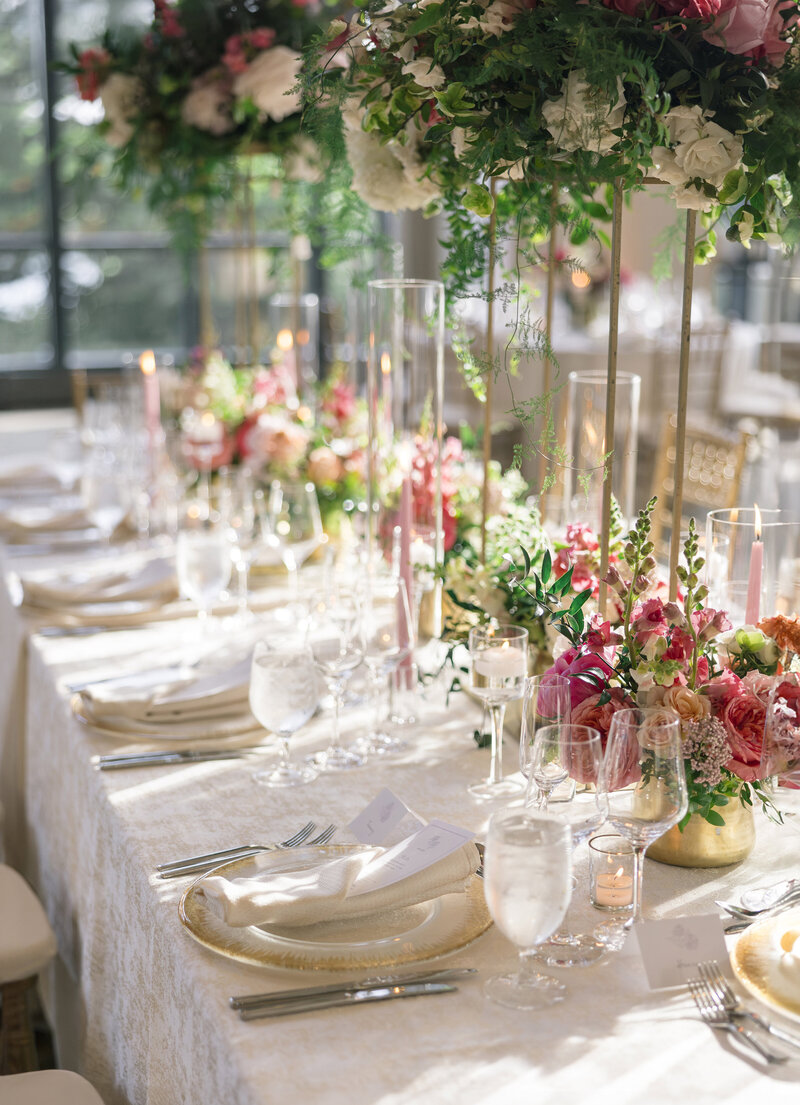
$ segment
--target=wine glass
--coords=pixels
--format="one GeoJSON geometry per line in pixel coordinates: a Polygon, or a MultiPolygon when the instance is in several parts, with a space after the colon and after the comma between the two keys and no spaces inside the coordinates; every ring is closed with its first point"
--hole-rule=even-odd
{"type": "Polygon", "coordinates": [[[333,731],[329,746],[310,760],[320,771],[331,772],[345,771],[360,766],[364,761],[363,756],[341,745],[340,730],[340,713],[344,700],[346,685],[365,657],[361,621],[361,612],[354,598],[340,593],[331,592],[312,606],[308,626],[308,637],[314,660],[333,698],[334,704],[333,731]]]}
{"type": "Polygon", "coordinates": [[[198,606],[198,622],[202,629],[206,627],[211,606],[229,582],[232,568],[231,547],[229,533],[220,516],[211,510],[205,501],[193,500],[184,504],[179,523],[179,528],[176,540],[176,570],[180,595],[198,606]]]}
{"type": "Polygon", "coordinates": [[[99,532],[103,541],[109,543],[116,529],[129,512],[133,502],[132,484],[130,474],[121,466],[109,458],[92,457],[83,473],[81,481],[81,493],[89,519],[99,532]]]}
{"type": "Polygon", "coordinates": [[[505,709],[507,703],[522,696],[527,670],[528,632],[522,626],[489,626],[471,628],[469,635],[470,685],[474,694],[484,700],[489,709],[491,721],[491,750],[490,773],[487,779],[469,786],[469,792],[479,799],[505,798],[516,795],[523,789],[521,783],[503,778],[502,757],[502,740],[505,709]]]}
{"type": "Polygon", "coordinates": [[[535,738],[540,727],[569,723],[571,710],[570,697],[570,680],[560,675],[529,676],[525,681],[519,751],[521,772],[528,779],[530,775],[530,762],[535,738]]]}
{"type": "Polygon", "coordinates": [[[250,570],[260,548],[267,543],[267,523],[263,491],[255,486],[250,469],[243,468],[235,471],[222,471],[219,501],[221,513],[229,529],[232,563],[236,571],[239,620],[244,623],[250,618],[249,599],[249,578],[250,570]]]}
{"type": "Polygon", "coordinates": [[[384,728],[381,712],[382,692],[387,686],[388,681],[413,652],[415,640],[413,617],[404,580],[398,577],[379,579],[373,577],[368,581],[366,603],[363,613],[364,662],[369,672],[371,693],[373,702],[373,719],[371,731],[356,744],[367,753],[387,754],[403,746],[403,742],[384,728]]]}
{"type": "Polygon", "coordinates": [[[271,529],[290,579],[290,604],[296,608],[298,604],[299,588],[299,570],[310,556],[323,542],[324,534],[316,491],[313,484],[274,480],[270,488],[268,511],[271,529]]]}
{"type": "Polygon", "coordinates": [[[571,834],[568,827],[550,819],[518,808],[499,810],[490,819],[485,850],[484,885],[488,908],[497,928],[519,948],[519,968],[516,974],[493,976],[484,985],[484,992],[491,1000],[508,1007],[522,1009],[540,1009],[564,998],[566,988],[558,980],[537,971],[536,948],[552,934],[564,918],[571,896],[571,834]]]}
{"type": "MultiPolygon", "coordinates": [[[[570,830],[573,848],[584,842],[605,822],[608,812],[608,801],[600,776],[603,756],[601,735],[596,729],[577,724],[558,724],[542,727],[537,731],[531,750],[526,805],[563,824],[570,830]]],[[[587,966],[601,958],[609,949],[590,934],[575,934],[565,927],[560,929],[538,951],[548,965],[562,967],[587,966]]]]}
{"type": "Polygon", "coordinates": [[[602,767],[601,779],[608,795],[609,822],[617,832],[631,842],[634,852],[633,916],[622,927],[625,931],[642,919],[642,892],[643,858],[648,846],[681,820],[688,810],[688,800],[679,717],[663,709],[622,709],[613,715],[602,767]]]}
{"type": "Polygon", "coordinates": [[[261,641],[256,644],[252,660],[249,697],[251,711],[261,725],[275,734],[280,739],[280,757],[278,763],[271,768],[255,772],[253,777],[256,782],[271,787],[285,787],[301,785],[310,782],[318,774],[311,766],[294,764],[289,757],[289,738],[313,716],[319,701],[317,672],[312,651],[306,644],[272,648],[269,642],[261,641]]]}

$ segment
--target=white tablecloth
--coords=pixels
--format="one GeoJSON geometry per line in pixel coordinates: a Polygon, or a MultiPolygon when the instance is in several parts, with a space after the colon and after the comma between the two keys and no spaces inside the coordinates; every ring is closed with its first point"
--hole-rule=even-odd
{"type": "MultiPolygon", "coordinates": [[[[488,770],[488,751],[476,749],[471,734],[480,717],[473,703],[457,695],[447,708],[437,692],[424,705],[425,719],[410,733],[408,753],[397,762],[375,761],[345,776],[322,777],[306,788],[286,793],[256,787],[247,761],[102,773],[92,769],[89,756],[121,747],[86,728],[71,715],[63,680],[109,673],[135,652],[155,657],[187,630],[185,621],[88,637],[28,638],[22,618],[3,594],[0,621],[4,650],[3,794],[14,858],[37,888],[59,939],[58,978],[46,988],[61,1061],[82,1070],[110,1105],[283,1105],[292,1101],[329,1105],[517,1105],[693,1103],[797,1102],[800,1059],[769,1073],[732,1053],[728,1044],[699,1022],[686,992],[651,993],[632,947],[592,968],[562,972],[570,992],[565,1002],[544,1013],[515,1012],[492,1005],[481,996],[481,979],[515,963],[515,949],[494,929],[445,963],[478,967],[479,977],[459,983],[458,994],[244,1024],[227,1008],[228,995],[310,984],[307,976],[238,965],[199,947],[181,926],[176,908],[184,883],[157,882],[152,868],[160,861],[245,841],[283,839],[307,819],[343,826],[385,785],[422,813],[484,832],[488,810],[467,795],[466,786],[488,770]]],[[[708,911],[738,885],[763,883],[798,868],[798,829],[760,822],[756,852],[738,868],[699,872],[646,863],[645,909],[655,917],[708,911]]],[[[322,714],[295,741],[298,754],[326,744],[331,717],[322,714]]],[[[574,920],[586,925],[603,919],[586,904],[585,856],[580,855],[574,920]]],[[[354,714],[344,715],[345,735],[355,735],[354,714]]],[[[509,741],[505,759],[510,768],[517,757],[509,741]]]]}

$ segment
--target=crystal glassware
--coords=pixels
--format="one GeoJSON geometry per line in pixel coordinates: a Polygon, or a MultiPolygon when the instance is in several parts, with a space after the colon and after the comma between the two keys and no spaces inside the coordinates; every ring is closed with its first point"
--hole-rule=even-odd
{"type": "Polygon", "coordinates": [[[352,749],[341,745],[340,719],[347,683],[363,661],[365,652],[360,608],[354,598],[340,593],[332,593],[312,604],[308,627],[309,642],[315,663],[334,701],[333,730],[329,746],[322,752],[311,758],[311,762],[322,772],[339,772],[358,767],[364,762],[364,757],[352,749]]]}
{"type": "Polygon", "coordinates": [[[609,824],[632,844],[634,855],[633,913],[625,928],[642,920],[642,889],[643,859],[647,847],[683,818],[689,808],[679,718],[662,709],[622,709],[613,715],[603,762],[601,777],[608,796],[609,824]]]}
{"type": "Polygon", "coordinates": [[[290,581],[290,608],[297,610],[299,603],[299,571],[308,559],[323,542],[325,537],[315,488],[312,482],[273,480],[270,488],[268,514],[272,537],[276,542],[290,581]]]}
{"type": "Polygon", "coordinates": [[[286,787],[306,784],[318,774],[311,766],[294,764],[290,759],[289,742],[291,736],[313,716],[319,701],[317,670],[311,649],[306,645],[272,647],[270,643],[262,641],[256,644],[252,662],[249,692],[250,709],[259,723],[276,735],[280,742],[280,757],[276,766],[253,773],[255,782],[272,787],[286,787]]]}
{"type": "MultiPolygon", "coordinates": [[[[600,778],[602,762],[602,740],[598,730],[583,725],[557,724],[540,728],[536,733],[531,752],[526,805],[565,825],[570,831],[574,848],[586,841],[606,820],[608,805],[604,786],[600,778]]],[[[568,967],[587,966],[597,961],[606,951],[606,947],[591,935],[573,933],[567,928],[560,928],[538,951],[548,966],[568,967]]]]}
{"type": "Polygon", "coordinates": [[[197,605],[200,624],[205,627],[211,607],[230,580],[232,565],[230,534],[227,527],[216,512],[211,511],[204,500],[192,500],[183,504],[175,545],[176,555],[176,571],[180,595],[197,605]]]}
{"type": "Polygon", "coordinates": [[[369,754],[387,754],[404,746],[404,742],[386,729],[382,712],[383,692],[398,669],[412,655],[415,642],[414,619],[411,611],[404,580],[397,577],[368,580],[366,601],[363,613],[364,662],[369,672],[373,705],[373,720],[371,730],[358,744],[369,754]]]}
{"type": "Polygon", "coordinates": [[[492,734],[490,770],[488,778],[469,787],[469,792],[477,798],[486,799],[504,798],[519,795],[523,785],[515,780],[503,779],[502,742],[505,709],[508,702],[522,697],[527,671],[528,632],[525,628],[517,626],[487,626],[474,627],[469,633],[470,688],[475,695],[484,701],[490,712],[492,734]]]}
{"type": "Polygon", "coordinates": [[[251,568],[258,555],[260,549],[266,547],[271,536],[271,528],[268,522],[263,490],[255,485],[252,474],[246,467],[233,470],[222,470],[219,474],[220,486],[218,499],[221,514],[228,528],[231,540],[231,556],[237,579],[237,596],[240,621],[246,621],[250,619],[249,596],[249,581],[251,568]]]}
{"type": "Polygon", "coordinates": [[[81,495],[89,518],[100,534],[102,541],[110,542],[116,529],[125,518],[130,510],[134,500],[131,475],[126,467],[103,455],[96,454],[89,459],[81,477],[81,495]]]}
{"type": "Polygon", "coordinates": [[[762,786],[769,792],[773,806],[782,813],[789,815],[800,813],[800,675],[795,672],[786,672],[773,678],[768,703],[758,776],[763,781],[762,786]]]}
{"type": "Polygon", "coordinates": [[[571,707],[570,698],[570,681],[566,677],[557,675],[529,676],[525,682],[519,748],[520,770],[527,779],[530,774],[530,762],[535,738],[538,730],[546,726],[569,723],[571,707]]]}
{"type": "Polygon", "coordinates": [[[522,1009],[540,1009],[564,998],[565,986],[552,977],[540,973],[536,955],[537,947],[551,935],[564,918],[571,896],[571,834],[568,827],[545,817],[518,808],[497,811],[490,819],[486,843],[484,870],[484,886],[488,907],[497,928],[519,948],[519,968],[516,974],[493,976],[484,985],[484,992],[491,1000],[508,1007],[522,1009]]]}

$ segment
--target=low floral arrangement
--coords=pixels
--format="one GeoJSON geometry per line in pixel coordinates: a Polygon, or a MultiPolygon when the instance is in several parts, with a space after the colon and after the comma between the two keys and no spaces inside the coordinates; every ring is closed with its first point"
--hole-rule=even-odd
{"type": "Polygon", "coordinates": [[[770,800],[763,787],[762,751],[767,713],[777,685],[792,715],[795,756],[800,756],[800,688],[780,675],[792,663],[800,638],[796,622],[791,633],[779,619],[766,618],[757,626],[732,628],[726,613],[706,606],[707,590],[699,581],[703,565],[693,521],[684,548],[685,563],[677,569],[682,592],[679,602],[666,602],[660,597],[646,598],[656,569],[650,538],[650,518],[656,502],[652,500],[640,513],[622,548],[620,566],[610,568],[605,580],[622,604],[623,614],[618,628],[596,615],[587,620],[574,602],[565,610],[563,582],[567,575],[555,581],[548,556],[537,573],[528,569],[519,585],[537,605],[540,615],[556,627],[569,646],[558,654],[547,674],[566,676],[570,681],[572,722],[592,726],[606,737],[615,711],[632,706],[663,708],[681,719],[690,807],[681,827],[696,813],[715,826],[725,825],[723,810],[734,800],[751,807],[755,796],[766,806],[770,800]]]}
{"type": "Polygon", "coordinates": [[[295,87],[302,61],[302,49],[318,31],[321,0],[154,0],[154,15],[147,30],[106,32],[99,47],[72,47],[73,61],[64,67],[75,75],[82,99],[102,101],[105,120],[99,125],[108,144],[116,150],[115,178],[122,189],[143,188],[150,206],[165,215],[179,239],[196,241],[208,227],[210,206],[230,197],[236,157],[255,153],[277,155],[273,176],[315,183],[323,177],[319,150],[309,138],[300,134],[300,96],[295,87]]]}
{"type": "Polygon", "coordinates": [[[333,530],[342,511],[352,511],[364,499],[367,434],[367,409],[341,371],[332,371],[307,400],[298,398],[291,374],[281,362],[268,367],[234,368],[218,349],[208,353],[198,348],[184,372],[160,374],[163,413],[183,440],[183,456],[191,466],[216,468],[231,464],[245,464],[263,479],[309,480],[315,485],[325,526],[333,530]],[[206,412],[212,416],[219,434],[208,462],[197,448],[192,426],[206,412]]]}

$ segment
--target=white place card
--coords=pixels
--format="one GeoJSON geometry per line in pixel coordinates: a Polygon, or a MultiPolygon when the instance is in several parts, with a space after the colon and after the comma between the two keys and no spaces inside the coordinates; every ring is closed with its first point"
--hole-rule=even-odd
{"type": "Polygon", "coordinates": [[[421,871],[456,851],[474,837],[472,832],[434,820],[417,832],[386,851],[382,856],[370,863],[352,886],[350,897],[389,886],[421,871]]]}
{"type": "Polygon", "coordinates": [[[698,963],[716,960],[724,971],[729,961],[722,920],[718,914],[710,914],[642,922],[634,927],[650,989],[660,989],[685,985],[688,979],[698,977],[698,963]]]}
{"type": "Polygon", "coordinates": [[[408,822],[402,837],[407,837],[418,831],[424,823],[389,789],[385,787],[347,827],[360,844],[382,845],[394,830],[407,818],[408,822]]]}

